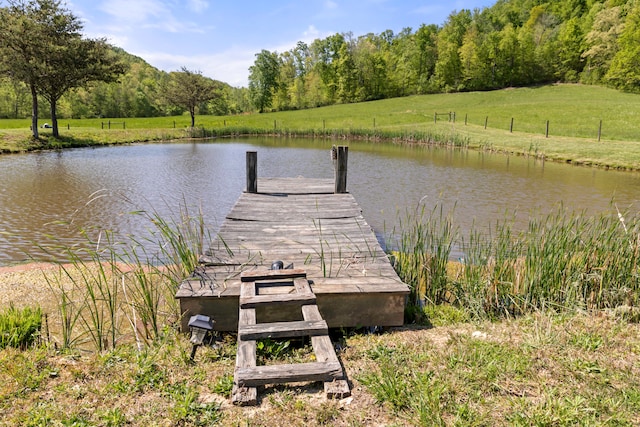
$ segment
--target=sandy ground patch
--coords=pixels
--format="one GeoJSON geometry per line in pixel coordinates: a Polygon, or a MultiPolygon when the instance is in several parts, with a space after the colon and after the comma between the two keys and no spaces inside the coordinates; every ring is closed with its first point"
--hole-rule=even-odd
{"type": "Polygon", "coordinates": [[[52,310],[55,306],[55,302],[53,293],[49,287],[45,278],[45,273],[54,273],[60,267],[54,264],[42,263],[32,263],[10,266],[0,267],[0,307],[7,307],[13,303],[16,307],[35,306],[40,306],[46,311],[52,310]]]}

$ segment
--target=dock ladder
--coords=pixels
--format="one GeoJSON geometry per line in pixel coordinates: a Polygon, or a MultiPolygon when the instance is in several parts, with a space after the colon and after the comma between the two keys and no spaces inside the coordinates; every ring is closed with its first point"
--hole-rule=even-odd
{"type": "Polygon", "coordinates": [[[299,269],[286,269],[245,272],[241,274],[241,284],[239,306],[238,343],[232,398],[232,403],[240,405],[257,405],[257,386],[298,382],[308,382],[323,381],[325,392],[328,398],[342,398],[350,395],[349,386],[328,333],[328,328],[318,309],[315,296],[306,277],[306,271],[299,269]],[[279,339],[310,336],[315,358],[315,362],[258,366],[256,360],[257,340],[271,338],[279,339]],[[263,323],[256,323],[256,308],[263,306],[295,305],[300,307],[303,320],[263,323]],[[267,289],[271,287],[280,287],[287,290],[286,293],[260,293],[260,288],[267,289]]]}

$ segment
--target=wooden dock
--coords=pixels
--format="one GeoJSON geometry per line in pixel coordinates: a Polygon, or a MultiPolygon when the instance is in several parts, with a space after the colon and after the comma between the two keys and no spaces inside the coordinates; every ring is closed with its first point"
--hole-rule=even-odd
{"type": "MultiPolygon", "coordinates": [[[[243,273],[269,270],[274,262],[282,261],[283,265],[303,270],[317,299],[318,309],[329,327],[399,326],[403,324],[405,303],[409,290],[396,273],[353,196],[346,192],[346,178],[326,179],[284,178],[263,178],[258,180],[255,174],[255,163],[250,166],[248,157],[247,176],[247,191],[242,194],[224,221],[214,242],[201,258],[201,264],[191,276],[183,281],[176,294],[183,314],[182,327],[186,332],[188,319],[195,314],[205,314],[215,320],[214,328],[219,331],[237,331],[239,318],[239,302],[243,273]],[[343,188],[336,194],[339,185],[343,188]]],[[[259,322],[302,321],[299,308],[292,304],[284,304],[276,308],[258,307],[256,313],[259,322]]],[[[273,291],[267,286],[259,291],[266,295],[273,291]]],[[[295,299],[294,295],[282,297],[295,299]]]]}

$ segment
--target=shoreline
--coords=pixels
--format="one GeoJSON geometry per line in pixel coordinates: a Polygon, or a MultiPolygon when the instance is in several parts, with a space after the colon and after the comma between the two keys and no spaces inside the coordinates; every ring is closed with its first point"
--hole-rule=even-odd
{"type": "MultiPolygon", "coordinates": [[[[546,161],[559,164],[566,164],[572,166],[633,173],[640,172],[640,164],[634,165],[621,165],[593,160],[586,160],[549,156],[543,152],[534,154],[513,149],[513,147],[504,147],[500,148],[481,144],[470,144],[466,146],[452,146],[436,141],[419,141],[408,139],[389,137],[365,137],[353,135],[345,135],[331,139],[367,141],[374,143],[407,144],[431,146],[446,149],[472,150],[478,152],[496,154],[503,156],[533,157],[544,162],[546,161]]],[[[0,148],[0,155],[12,155],[28,154],[46,151],[58,151],[70,149],[139,144],[170,143],[178,143],[188,140],[194,141],[209,139],[215,139],[228,136],[220,136],[203,138],[187,136],[163,140],[153,139],[110,142],[86,141],[82,144],[54,147],[49,145],[33,148],[10,150],[0,148]]],[[[276,134],[268,135],[256,133],[236,135],[238,137],[248,137],[269,136],[273,138],[295,138],[326,139],[326,137],[315,135],[296,134],[292,136],[276,134]]],[[[634,141],[622,141],[625,142],[634,143],[634,141]]],[[[525,134],[531,137],[535,135],[525,134]]]]}

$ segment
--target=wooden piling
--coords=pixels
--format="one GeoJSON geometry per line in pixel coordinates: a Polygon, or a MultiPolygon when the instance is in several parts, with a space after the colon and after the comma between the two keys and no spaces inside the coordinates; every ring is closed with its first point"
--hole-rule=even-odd
{"type": "Polygon", "coordinates": [[[246,151],[246,193],[257,193],[257,151],[246,151]]]}
{"type": "Polygon", "coordinates": [[[347,174],[348,152],[348,146],[337,146],[337,157],[335,165],[335,193],[340,194],[347,193],[347,174]]]}

